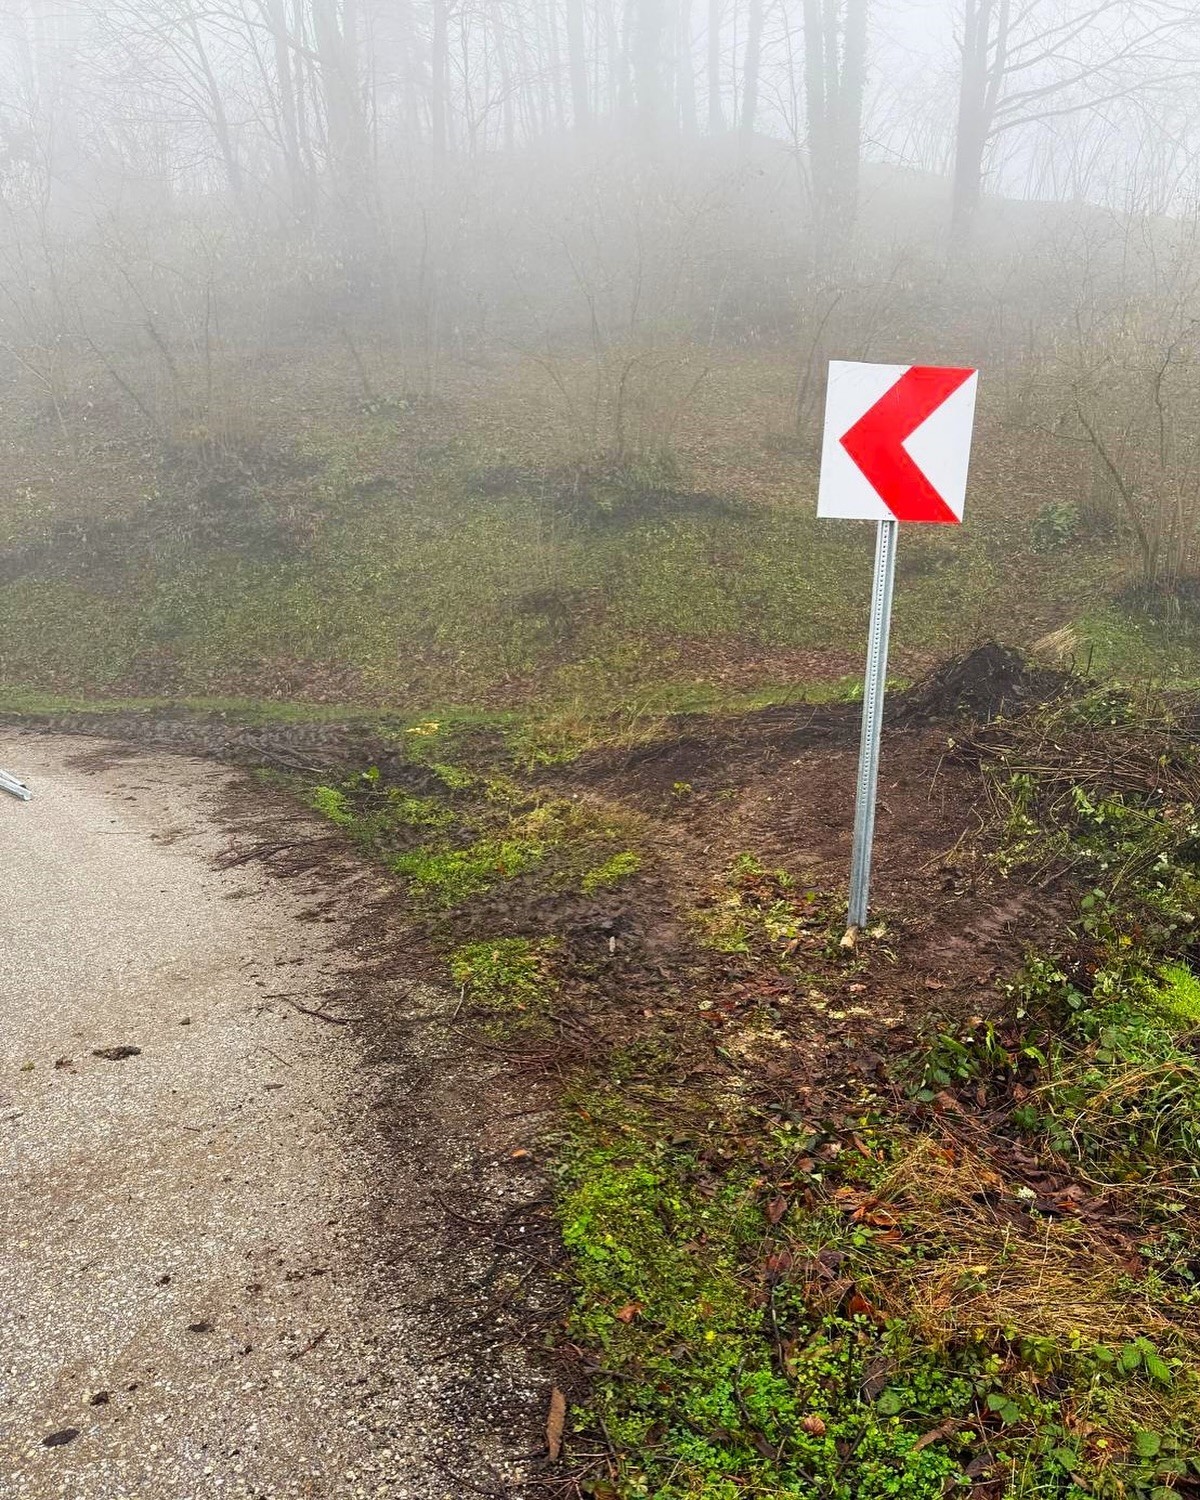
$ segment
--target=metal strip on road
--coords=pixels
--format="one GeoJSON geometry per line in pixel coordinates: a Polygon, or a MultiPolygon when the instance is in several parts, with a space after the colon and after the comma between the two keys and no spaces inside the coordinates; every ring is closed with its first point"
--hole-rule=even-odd
{"type": "Polygon", "coordinates": [[[16,778],[0,770],[0,789],[23,801],[32,801],[32,794],[27,786],[16,778]]]}

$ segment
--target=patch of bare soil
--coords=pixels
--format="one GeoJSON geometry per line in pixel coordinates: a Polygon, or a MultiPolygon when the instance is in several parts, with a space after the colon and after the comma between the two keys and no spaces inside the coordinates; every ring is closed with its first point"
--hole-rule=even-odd
{"type": "Polygon", "coordinates": [[[185,710],[119,710],[28,714],[0,713],[0,726],[85,736],[111,742],[112,749],[89,752],[100,757],[135,753],[147,747],[197,756],[247,768],[266,767],[301,773],[322,773],[333,768],[396,759],[396,752],[377,735],[347,725],[327,722],[245,725],[220,714],[199,714],[185,710]]]}
{"type": "MultiPolygon", "coordinates": [[[[962,721],[1012,705],[1037,702],[1066,690],[1062,674],[1014,674],[1012,657],[996,648],[985,648],[895,700],[884,737],[872,886],[873,936],[838,964],[819,957],[815,922],[810,944],[814,981],[782,974],[777,988],[792,1027],[836,1067],[847,1044],[900,1048],[924,1025],[994,1012],[997,979],[1017,968],[1027,949],[1052,936],[1062,923],[1063,901],[1002,878],[981,855],[978,837],[988,818],[979,772],[947,754],[962,721]]],[[[833,893],[833,919],[848,879],[860,716],[858,705],[840,704],[813,708],[773,708],[741,716],[690,719],[680,733],[625,752],[592,753],[566,770],[562,782],[630,805],[650,817],[678,907],[704,906],[740,854],[769,870],[782,869],[801,893],[833,893]]],[[[735,987],[761,971],[759,956],[709,955],[703,961],[717,983],[735,987]]],[[[720,1028],[725,1007],[715,1006],[708,1023],[720,1028]]],[[[764,906],[782,893],[762,894],[764,906]]],[[[756,1003],[752,985],[745,1008],[756,1003]]]]}

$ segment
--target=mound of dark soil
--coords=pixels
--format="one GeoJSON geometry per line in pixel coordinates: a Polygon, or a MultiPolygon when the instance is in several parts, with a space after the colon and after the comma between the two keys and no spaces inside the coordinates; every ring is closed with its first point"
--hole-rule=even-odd
{"type": "Polygon", "coordinates": [[[987,723],[999,717],[1010,716],[1024,707],[1053,700],[1077,690],[1082,681],[1071,673],[1061,670],[1031,667],[1018,651],[988,641],[968,653],[945,662],[894,700],[888,718],[896,726],[915,727],[943,720],[958,718],[987,723]]]}

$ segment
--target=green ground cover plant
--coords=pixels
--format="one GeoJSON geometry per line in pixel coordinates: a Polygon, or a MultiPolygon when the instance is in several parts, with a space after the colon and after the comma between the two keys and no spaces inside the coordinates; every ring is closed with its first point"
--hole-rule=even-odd
{"type": "MultiPolygon", "coordinates": [[[[844,1092],[839,1115],[781,1110],[753,1093],[713,1092],[692,1081],[693,1033],[671,1006],[611,1035],[613,999],[547,907],[536,936],[483,936],[447,949],[449,973],[489,1035],[544,1048],[565,1011],[591,1040],[568,1068],[553,1169],[569,1309],[552,1335],[577,1375],[567,1426],[573,1493],[599,1500],[779,1500],[968,1494],[1077,1500],[1169,1500],[1200,1486],[1200,1279],[1194,1233],[1200,984],[1190,965],[1198,899],[1192,729],[1183,708],[1103,690],[956,737],[952,752],[976,763],[993,800],[991,864],[1006,880],[1062,880],[1075,892],[1057,951],[1036,953],[997,990],[997,1015],[933,1038],[878,1080],[844,1092]]],[[[408,738],[409,760],[445,789],[432,799],[363,776],[318,795],[334,820],[369,833],[421,906],[440,888],[462,921],[503,882],[532,880],[545,893],[613,889],[595,871],[636,884],[654,862],[655,825],[605,816],[536,785],[560,767],[522,755],[510,725],[481,759],[430,719],[408,738]],[[419,840],[397,858],[395,840],[419,840]],[[506,863],[505,839],[523,851],[506,863]]],[[[710,874],[679,919],[716,966],[733,960],[746,979],[820,985],[860,967],[836,940],[837,899],[744,852],[710,874]]],[[[722,996],[698,976],[688,1002],[693,1016],[722,996]]]]}

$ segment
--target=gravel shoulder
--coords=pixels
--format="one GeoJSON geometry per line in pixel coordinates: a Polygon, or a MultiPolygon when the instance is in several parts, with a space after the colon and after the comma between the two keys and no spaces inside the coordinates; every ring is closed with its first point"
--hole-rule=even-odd
{"type": "Polygon", "coordinates": [[[520,1494],[525,1463],[536,1453],[545,1392],[511,1337],[474,1317],[470,1293],[488,1282],[488,1251],[442,1211],[447,1200],[483,1217],[536,1201],[542,1188],[526,1164],[531,1108],[506,1110],[501,1077],[464,1052],[449,1023],[455,999],[419,979],[419,966],[364,940],[364,915],[394,899],[379,879],[347,854],[282,878],[239,852],[328,837],[235,772],[181,757],[107,752],[89,741],[9,733],[0,738],[0,766],[30,782],[32,804],[0,796],[0,1494],[17,1500],[385,1495],[410,1500],[520,1494]]]}

